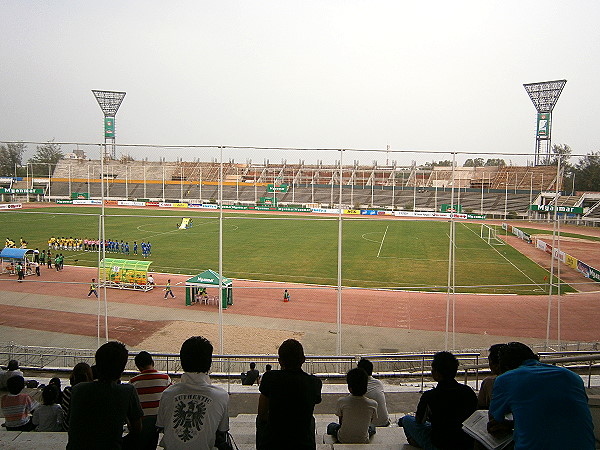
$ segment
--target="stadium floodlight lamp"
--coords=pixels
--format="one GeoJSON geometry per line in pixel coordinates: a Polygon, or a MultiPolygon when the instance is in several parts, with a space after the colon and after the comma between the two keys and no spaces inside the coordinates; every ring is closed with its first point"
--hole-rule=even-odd
{"type": "Polygon", "coordinates": [[[109,91],[91,90],[95,97],[104,114],[105,151],[104,158],[108,158],[109,153],[108,148],[110,145],[112,159],[116,159],[115,130],[115,116],[126,94],[125,92],[109,91]]]}
{"type": "Polygon", "coordinates": [[[551,150],[551,134],[552,112],[557,101],[567,81],[568,80],[556,80],[543,82],[525,84],[523,85],[537,111],[537,124],[535,154],[534,162],[535,166],[548,164],[551,160],[550,156],[551,150]]]}

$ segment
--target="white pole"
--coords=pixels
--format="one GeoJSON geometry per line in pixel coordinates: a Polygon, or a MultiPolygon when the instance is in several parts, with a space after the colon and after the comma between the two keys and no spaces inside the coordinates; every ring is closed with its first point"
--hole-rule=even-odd
{"type": "Polygon", "coordinates": [[[337,324],[336,347],[336,354],[341,357],[342,351],[342,186],[341,179],[343,167],[342,163],[343,155],[343,148],[340,151],[340,172],[338,221],[338,256],[337,279],[337,324]]]}
{"type": "MultiPolygon", "coordinates": [[[[448,264],[447,287],[446,319],[445,328],[445,350],[448,350],[449,341],[450,319],[450,309],[451,301],[453,301],[454,285],[453,273],[454,249],[454,225],[455,213],[453,212],[454,208],[454,192],[455,188],[454,177],[454,167],[455,155],[453,152],[453,161],[451,177],[451,184],[450,219],[449,242],[448,264]]],[[[453,342],[454,340],[454,328],[453,330],[453,342]]],[[[453,325],[454,323],[454,317],[453,319],[453,325]]]]}
{"type": "Polygon", "coordinates": [[[224,355],[223,327],[222,283],[223,275],[223,198],[222,194],[223,190],[223,148],[221,145],[220,150],[219,183],[219,261],[219,291],[219,308],[218,312],[219,322],[219,350],[221,355],[224,355]]]}

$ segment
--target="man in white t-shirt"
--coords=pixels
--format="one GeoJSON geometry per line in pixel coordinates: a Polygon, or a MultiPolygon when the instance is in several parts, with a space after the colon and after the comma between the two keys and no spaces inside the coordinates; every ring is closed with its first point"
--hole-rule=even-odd
{"type": "Polygon", "coordinates": [[[223,442],[229,429],[228,408],[229,397],[226,391],[211,384],[208,373],[212,363],[213,346],[205,337],[195,336],[186,340],[181,347],[180,356],[182,367],[184,372],[179,383],[172,385],[163,392],[160,402],[156,425],[164,435],[160,445],[168,449],[212,449],[216,443],[223,442]]]}
{"type": "Polygon", "coordinates": [[[382,382],[372,377],[373,369],[373,365],[370,360],[363,358],[358,362],[357,367],[364,369],[368,375],[368,382],[367,391],[364,396],[376,401],[378,405],[377,413],[377,417],[372,423],[377,427],[385,427],[390,424],[384,391],[382,382]]]}

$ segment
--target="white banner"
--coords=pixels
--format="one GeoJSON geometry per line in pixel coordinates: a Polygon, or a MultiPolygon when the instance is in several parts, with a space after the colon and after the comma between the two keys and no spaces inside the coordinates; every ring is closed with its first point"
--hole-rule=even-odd
{"type": "Polygon", "coordinates": [[[0,204],[0,209],[20,209],[22,208],[22,204],[20,203],[16,204],[0,204]]]}
{"type": "Polygon", "coordinates": [[[102,201],[100,200],[74,200],[73,199],[72,204],[77,205],[85,205],[98,204],[102,204],[102,201]]]}

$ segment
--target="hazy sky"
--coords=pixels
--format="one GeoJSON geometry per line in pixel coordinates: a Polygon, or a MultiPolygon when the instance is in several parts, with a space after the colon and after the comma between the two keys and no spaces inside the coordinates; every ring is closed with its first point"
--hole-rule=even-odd
{"type": "MultiPolygon", "coordinates": [[[[536,111],[521,84],[560,79],[569,80],[554,110],[553,143],[568,143],[578,155],[600,150],[600,134],[592,127],[594,118],[600,116],[600,37],[600,1],[395,1],[320,0],[286,1],[153,1],[56,1],[0,0],[2,35],[0,42],[0,140],[80,142],[103,142],[102,113],[90,90],[95,89],[128,92],[116,118],[117,142],[132,144],[222,145],[273,147],[349,148],[446,151],[532,153],[535,143],[536,111]]],[[[296,161],[337,158],[329,152],[290,152],[238,151],[227,155],[243,163],[246,158],[296,161]]],[[[157,151],[131,150],[133,157],[210,158],[215,152],[172,150],[157,151]]],[[[402,165],[414,160],[446,159],[447,155],[418,155],[407,153],[390,156],[402,165]]],[[[344,158],[371,162],[377,155],[344,154],[344,158]]],[[[523,164],[528,157],[508,156],[504,159],[523,164]]]]}

